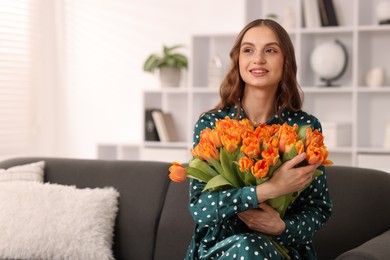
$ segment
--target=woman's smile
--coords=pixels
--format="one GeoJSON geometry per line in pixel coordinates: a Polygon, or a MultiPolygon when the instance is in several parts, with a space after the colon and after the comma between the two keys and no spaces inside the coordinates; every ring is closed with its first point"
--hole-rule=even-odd
{"type": "Polygon", "coordinates": [[[240,74],[247,87],[252,87],[267,89],[277,88],[282,76],[284,60],[284,55],[280,47],[279,41],[277,37],[271,29],[265,26],[258,26],[250,29],[246,32],[242,40],[239,56],[239,62],[240,74]]]}
{"type": "Polygon", "coordinates": [[[267,69],[263,68],[254,68],[249,70],[251,74],[255,77],[262,77],[266,75],[269,71],[267,69]]]}

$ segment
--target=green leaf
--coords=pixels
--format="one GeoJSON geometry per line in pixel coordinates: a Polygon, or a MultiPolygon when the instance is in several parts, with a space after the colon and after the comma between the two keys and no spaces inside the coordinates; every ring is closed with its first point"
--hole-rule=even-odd
{"type": "Polygon", "coordinates": [[[297,151],[295,147],[295,145],[293,145],[288,153],[286,151],[283,155],[282,161],[283,163],[292,159],[296,156],[298,155],[297,151]]]}
{"type": "Polygon", "coordinates": [[[283,195],[276,198],[271,199],[268,201],[269,205],[279,212],[280,215],[283,219],[283,217],[288,206],[292,203],[293,199],[293,193],[288,193],[290,194],[283,195]]]}
{"type": "Polygon", "coordinates": [[[203,172],[198,169],[191,167],[186,167],[187,176],[191,178],[192,178],[196,179],[205,183],[207,183],[212,177],[207,174],[203,172]]]}
{"type": "Polygon", "coordinates": [[[300,126],[298,130],[299,139],[303,141],[303,143],[305,143],[306,137],[306,132],[308,127],[310,127],[310,125],[303,125],[305,126],[300,126]]]}
{"type": "Polygon", "coordinates": [[[256,180],[256,185],[260,185],[265,182],[269,180],[269,177],[266,177],[262,178],[255,178],[256,180]]]}
{"type": "Polygon", "coordinates": [[[209,180],[205,187],[203,191],[209,190],[213,190],[221,188],[225,186],[232,186],[232,184],[228,181],[221,175],[218,175],[209,180]]]}
{"type": "Polygon", "coordinates": [[[280,158],[274,166],[270,166],[269,169],[268,176],[270,179],[273,175],[273,174],[275,171],[276,170],[282,165],[282,160],[281,162],[280,158]]]}
{"type": "Polygon", "coordinates": [[[323,171],[316,169],[313,175],[313,181],[316,177],[320,176],[323,172],[323,171]]]}
{"type": "Polygon", "coordinates": [[[226,149],[222,148],[220,152],[220,157],[221,165],[223,170],[220,174],[223,176],[236,188],[243,186],[244,185],[240,185],[240,180],[237,173],[234,170],[233,160],[232,160],[230,155],[229,154],[226,149]]]}
{"type": "Polygon", "coordinates": [[[149,72],[153,72],[157,69],[164,67],[168,67],[179,68],[179,69],[188,67],[188,60],[186,56],[180,53],[177,53],[173,51],[178,48],[183,47],[183,45],[175,45],[171,47],[168,47],[164,45],[163,47],[163,51],[162,55],[152,54],[148,57],[144,64],[144,68],[143,66],[144,71],[149,72]]]}
{"type": "Polygon", "coordinates": [[[206,162],[202,160],[201,159],[196,157],[189,162],[189,166],[197,169],[203,172],[211,177],[214,177],[219,174],[206,162]]]}
{"type": "Polygon", "coordinates": [[[223,169],[220,162],[217,160],[213,158],[210,158],[210,163],[214,168],[217,172],[219,174],[223,174],[223,169]]]}
{"type": "Polygon", "coordinates": [[[257,185],[256,180],[256,179],[250,171],[246,171],[245,174],[244,181],[247,186],[255,186],[257,185]]]}
{"type": "Polygon", "coordinates": [[[157,68],[159,61],[160,58],[155,54],[151,54],[147,59],[144,64],[144,68],[143,66],[144,71],[149,72],[154,72],[154,69],[157,68]]]}

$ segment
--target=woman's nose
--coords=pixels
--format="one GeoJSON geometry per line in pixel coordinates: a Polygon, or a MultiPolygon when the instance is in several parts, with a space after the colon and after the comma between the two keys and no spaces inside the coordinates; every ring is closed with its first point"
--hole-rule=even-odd
{"type": "Polygon", "coordinates": [[[254,59],[254,63],[257,64],[262,64],[266,63],[266,60],[263,53],[259,53],[255,55],[254,59]]]}

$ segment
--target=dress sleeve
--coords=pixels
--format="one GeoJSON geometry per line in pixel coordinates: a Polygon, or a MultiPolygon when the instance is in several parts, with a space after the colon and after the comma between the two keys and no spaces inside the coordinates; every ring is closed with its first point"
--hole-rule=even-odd
{"type": "MultiPolygon", "coordinates": [[[[286,225],[286,229],[281,235],[277,237],[278,241],[287,246],[311,244],[314,233],[329,219],[332,209],[332,203],[328,189],[326,178],[325,167],[320,165],[319,170],[324,172],[313,181],[300,195],[292,205],[287,210],[284,220],[286,225]]],[[[313,123],[312,128],[321,130],[321,125],[318,120],[315,119],[313,123]]]]}
{"type": "MultiPolygon", "coordinates": [[[[208,191],[202,192],[206,184],[195,179],[191,179],[190,184],[190,193],[189,210],[196,224],[203,226],[212,226],[217,225],[226,220],[234,216],[239,212],[258,207],[258,205],[255,187],[246,187],[221,191],[208,191]]],[[[207,127],[214,129],[215,119],[212,115],[206,114],[199,119],[194,128],[194,147],[199,143],[200,132],[207,127]]]]}

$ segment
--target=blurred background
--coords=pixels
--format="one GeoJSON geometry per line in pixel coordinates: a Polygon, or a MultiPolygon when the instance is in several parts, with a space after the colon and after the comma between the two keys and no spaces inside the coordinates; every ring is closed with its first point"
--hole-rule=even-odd
{"type": "Polygon", "coordinates": [[[143,160],[186,161],[190,156],[193,125],[200,113],[214,106],[218,99],[218,84],[220,73],[224,74],[229,63],[228,53],[237,34],[246,23],[257,18],[272,18],[281,23],[288,31],[295,47],[298,66],[298,79],[305,94],[305,110],[320,118],[331,155],[336,164],[376,168],[389,171],[390,147],[390,114],[387,109],[390,99],[390,53],[382,50],[388,49],[390,34],[390,0],[324,0],[325,4],[333,2],[333,11],[325,10],[331,24],[325,24],[318,5],[312,6],[318,1],[302,0],[199,0],[195,1],[169,0],[0,0],[0,159],[18,156],[38,156],[111,159],[139,159],[143,160]],[[158,72],[148,73],[143,70],[144,62],[151,53],[161,53],[163,45],[172,46],[183,45],[178,51],[188,57],[188,69],[182,71],[182,78],[177,87],[161,87],[158,72]],[[148,139],[146,135],[146,112],[156,108],[171,114],[173,122],[170,126],[177,134],[175,140],[168,141],[148,139]],[[345,63],[344,71],[327,88],[321,78],[321,56],[333,58],[327,63],[335,62],[331,69],[345,63]],[[330,44],[336,40],[342,43],[349,58],[337,56],[334,47],[316,48],[325,43],[330,44]],[[320,56],[313,59],[315,49],[320,56]]]}
{"type": "Polygon", "coordinates": [[[183,44],[182,52],[188,55],[191,35],[197,33],[236,31],[242,26],[243,4],[238,4],[234,1],[217,0],[213,1],[201,0],[193,2],[174,0],[161,1],[157,0],[138,1],[134,0],[1,0],[0,4],[0,61],[1,67],[0,104],[1,114],[8,114],[1,117],[0,126],[0,158],[18,155],[41,155],[92,158],[96,158],[96,147],[98,143],[141,143],[143,134],[141,91],[145,87],[158,88],[158,77],[143,71],[142,67],[147,56],[152,52],[159,52],[163,45],[183,44]]]}

